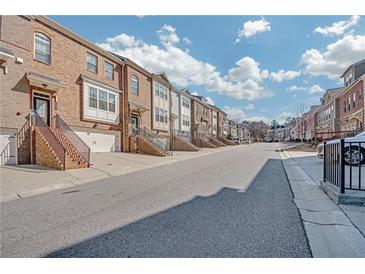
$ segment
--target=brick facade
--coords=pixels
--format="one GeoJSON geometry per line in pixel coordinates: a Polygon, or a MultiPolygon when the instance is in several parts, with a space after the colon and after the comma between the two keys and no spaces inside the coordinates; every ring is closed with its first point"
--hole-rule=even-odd
{"type": "Polygon", "coordinates": [[[345,89],[339,96],[339,119],[340,123],[339,126],[342,131],[350,131],[355,130],[363,126],[364,118],[364,80],[359,80],[350,86],[345,89]]]}
{"type": "Polygon", "coordinates": [[[152,79],[150,74],[146,71],[130,61],[126,60],[123,70],[124,82],[124,105],[123,122],[124,126],[123,129],[125,133],[124,138],[123,151],[129,152],[133,152],[130,148],[129,142],[130,138],[130,131],[132,126],[131,121],[132,114],[138,117],[138,127],[143,128],[145,127],[150,130],[152,129],[151,125],[152,113],[152,100],[151,96],[152,84],[152,79]],[[139,85],[138,92],[138,96],[132,93],[131,81],[132,77],[137,77],[139,85]]]}
{"type": "MultiPolygon", "coordinates": [[[[118,119],[113,123],[90,119],[87,119],[83,117],[83,85],[84,80],[81,75],[88,77],[103,85],[112,87],[117,90],[122,91],[120,68],[118,60],[102,50],[96,50],[95,46],[88,42],[82,43],[74,37],[76,35],[71,33],[44,17],[37,17],[31,21],[30,44],[31,59],[30,64],[30,71],[34,73],[60,81],[63,87],[56,91],[39,89],[35,87],[31,87],[31,93],[37,90],[45,91],[50,93],[52,97],[51,104],[51,115],[58,113],[67,124],[78,129],[92,129],[101,133],[106,130],[121,131],[122,121],[120,115],[118,119]],[[36,60],[33,55],[34,49],[34,33],[41,33],[47,36],[51,41],[51,63],[49,64],[36,60]],[[97,57],[97,72],[95,73],[88,70],[86,60],[88,52],[97,57]],[[105,61],[114,65],[113,80],[107,79],[104,74],[104,69],[105,61]]],[[[120,93],[118,105],[120,110],[123,110],[122,97],[120,93]]]]}
{"type": "Polygon", "coordinates": [[[192,135],[194,136],[197,134],[209,135],[211,132],[211,118],[212,116],[211,111],[211,107],[207,104],[201,101],[201,99],[194,96],[192,96],[191,105],[191,117],[192,135]]]}
{"type": "Polygon", "coordinates": [[[0,58],[0,78],[1,88],[0,94],[1,98],[0,119],[0,128],[12,129],[16,133],[23,125],[26,122],[25,117],[30,112],[31,108],[29,104],[29,90],[25,75],[29,70],[30,45],[29,41],[30,31],[30,18],[21,16],[0,16],[0,48],[3,48],[13,53],[13,57],[7,57],[3,58],[1,54],[0,58]],[[17,58],[21,58],[22,62],[17,61],[17,58]],[[3,64],[1,60],[6,60],[3,64]]]}

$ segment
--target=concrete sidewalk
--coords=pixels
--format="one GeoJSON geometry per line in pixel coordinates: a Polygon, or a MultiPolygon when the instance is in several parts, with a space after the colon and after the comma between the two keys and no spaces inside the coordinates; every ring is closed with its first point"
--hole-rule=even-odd
{"type": "Polygon", "coordinates": [[[312,251],[313,257],[365,257],[365,227],[364,208],[353,206],[339,206],[334,203],[330,199],[322,190],[319,183],[322,177],[322,161],[315,156],[315,153],[295,151],[286,151],[281,153],[282,160],[294,195],[294,202],[297,206],[301,215],[310,246],[312,251]]]}
{"type": "Polygon", "coordinates": [[[91,168],[75,169],[62,171],[35,165],[4,166],[0,168],[1,190],[1,202],[23,198],[48,192],[59,189],[63,189],[111,177],[120,176],[133,172],[135,172],[154,167],[173,163],[224,151],[234,149],[235,145],[218,148],[203,148],[196,152],[188,152],[174,151],[173,156],[159,157],[141,154],[112,152],[108,153],[91,153],[91,168]]]}

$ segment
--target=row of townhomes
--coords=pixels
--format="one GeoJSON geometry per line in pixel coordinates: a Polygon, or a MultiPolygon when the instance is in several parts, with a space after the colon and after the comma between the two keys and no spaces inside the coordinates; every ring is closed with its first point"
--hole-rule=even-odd
{"type": "Polygon", "coordinates": [[[266,133],[266,141],[284,141],[288,140],[313,141],[318,141],[327,140],[354,135],[363,130],[364,118],[364,111],[365,67],[365,58],[348,67],[341,76],[343,83],[342,87],[327,89],[322,97],[319,105],[311,106],[309,110],[300,117],[293,118],[284,129],[271,130],[266,133]],[[279,130],[285,132],[285,134],[279,134],[279,130]]]}
{"type": "MultiPolygon", "coordinates": [[[[192,95],[187,89],[179,89],[173,85],[164,72],[150,72],[129,59],[104,50],[55,22],[44,16],[0,16],[0,62],[1,102],[0,124],[1,164],[38,164],[60,169],[77,168],[90,166],[90,152],[137,152],[160,156],[166,156],[169,150],[197,151],[201,147],[213,148],[233,144],[228,138],[230,126],[225,112],[215,106],[209,105],[204,97],[192,95]]],[[[242,135],[250,133],[231,132],[232,136],[242,135]]]]}

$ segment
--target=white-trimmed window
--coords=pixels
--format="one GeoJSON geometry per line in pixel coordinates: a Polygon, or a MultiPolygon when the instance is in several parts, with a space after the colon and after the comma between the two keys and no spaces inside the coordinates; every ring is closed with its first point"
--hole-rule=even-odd
{"type": "Polygon", "coordinates": [[[41,33],[35,33],[34,36],[34,57],[35,59],[43,62],[49,64],[51,63],[51,42],[50,38],[45,35],[41,33]]]}
{"type": "Polygon", "coordinates": [[[104,66],[104,70],[105,78],[109,80],[113,80],[114,78],[114,65],[108,62],[105,62],[104,66]]]}
{"type": "Polygon", "coordinates": [[[119,93],[102,85],[98,85],[95,83],[84,82],[84,109],[83,114],[85,119],[86,118],[115,123],[117,120],[119,108],[118,107],[119,97],[119,93]]]}
{"type": "Polygon", "coordinates": [[[182,99],[182,106],[186,108],[190,108],[190,100],[184,97],[182,99]]]}
{"type": "Polygon", "coordinates": [[[94,87],[89,87],[89,93],[88,91],[89,97],[89,107],[94,108],[96,109],[97,107],[97,89],[94,87]]]}
{"type": "Polygon", "coordinates": [[[137,76],[133,75],[132,74],[131,81],[131,90],[132,94],[136,95],[137,97],[139,94],[139,80],[137,76]]]}
{"type": "Polygon", "coordinates": [[[183,118],[182,122],[183,126],[190,126],[190,121],[189,116],[183,114],[182,117],[183,118]]]}
{"type": "Polygon", "coordinates": [[[108,96],[109,97],[108,100],[108,111],[111,112],[115,113],[116,111],[116,98],[115,94],[111,93],[109,93],[108,96]]]}
{"type": "Polygon", "coordinates": [[[155,107],[155,120],[156,122],[167,123],[168,121],[168,114],[167,110],[161,109],[163,108],[155,107]]]}
{"type": "Polygon", "coordinates": [[[97,73],[97,56],[88,52],[87,53],[87,70],[88,70],[92,72],[97,73]]]}
{"type": "Polygon", "coordinates": [[[158,96],[163,99],[167,100],[168,98],[168,92],[167,88],[157,83],[156,82],[154,86],[155,88],[155,95],[158,96]]]}
{"type": "Polygon", "coordinates": [[[356,105],[355,101],[356,103],[356,93],[353,93],[353,96],[352,107],[355,107],[356,105]]]}

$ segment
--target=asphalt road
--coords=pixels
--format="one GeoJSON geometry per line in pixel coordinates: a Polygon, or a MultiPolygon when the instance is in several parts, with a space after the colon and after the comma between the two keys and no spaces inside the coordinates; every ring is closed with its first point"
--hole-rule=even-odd
{"type": "Polygon", "coordinates": [[[162,166],[68,189],[8,202],[1,204],[1,257],[7,257],[310,257],[311,255],[298,211],[292,201],[293,197],[281,162],[279,153],[275,152],[275,144],[253,144],[240,146],[235,149],[208,155],[190,160],[162,166]]]}

